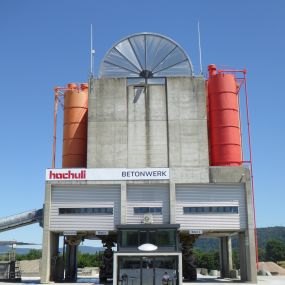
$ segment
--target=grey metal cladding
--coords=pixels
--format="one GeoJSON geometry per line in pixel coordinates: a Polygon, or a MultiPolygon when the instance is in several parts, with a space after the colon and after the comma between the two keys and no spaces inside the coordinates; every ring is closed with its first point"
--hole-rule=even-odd
{"type": "Polygon", "coordinates": [[[82,231],[107,230],[114,230],[116,225],[120,223],[120,185],[73,186],[71,187],[65,186],[61,187],[57,186],[52,188],[51,203],[50,230],[57,231],[71,230],[82,231]],[[113,215],[59,215],[59,208],[68,208],[109,207],[114,207],[113,215]]]}
{"type": "Polygon", "coordinates": [[[182,229],[193,229],[197,228],[202,229],[214,229],[218,230],[225,229],[233,230],[244,229],[246,228],[246,212],[245,193],[244,184],[226,185],[209,184],[193,185],[188,185],[176,185],[176,223],[180,224],[182,229]],[[214,206],[239,206],[239,214],[224,213],[190,214],[183,214],[183,207],[194,207],[197,206],[214,206]]]}
{"type": "Polygon", "coordinates": [[[139,224],[142,222],[144,215],[134,214],[134,207],[162,207],[162,215],[153,215],[153,224],[164,224],[169,223],[170,212],[169,205],[169,184],[162,184],[160,185],[128,185],[127,190],[127,196],[126,219],[126,224],[139,224]]]}

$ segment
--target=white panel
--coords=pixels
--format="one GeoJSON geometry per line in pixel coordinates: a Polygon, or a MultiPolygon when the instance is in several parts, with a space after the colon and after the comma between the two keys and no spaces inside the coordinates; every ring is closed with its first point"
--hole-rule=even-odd
{"type": "Polygon", "coordinates": [[[143,185],[137,186],[129,185],[127,189],[127,193],[126,222],[129,224],[139,224],[142,222],[144,215],[134,214],[134,207],[162,207],[162,215],[158,215],[154,214],[153,217],[153,223],[158,224],[169,223],[169,185],[143,185]]]}
{"type": "Polygon", "coordinates": [[[70,230],[83,231],[106,230],[113,230],[116,224],[120,224],[120,185],[110,185],[106,186],[102,185],[98,185],[94,186],[84,186],[56,187],[52,188],[51,208],[50,219],[50,229],[59,231],[70,230]],[[113,207],[113,215],[59,215],[58,208],[87,208],[90,207],[113,207]]]}
{"type": "Polygon", "coordinates": [[[211,185],[176,185],[176,223],[180,224],[180,229],[202,229],[217,230],[221,229],[234,230],[242,229],[246,228],[246,214],[245,191],[243,184],[233,185],[211,185]],[[197,206],[239,206],[239,214],[231,213],[223,213],[183,214],[183,207],[194,207],[197,206]]]}

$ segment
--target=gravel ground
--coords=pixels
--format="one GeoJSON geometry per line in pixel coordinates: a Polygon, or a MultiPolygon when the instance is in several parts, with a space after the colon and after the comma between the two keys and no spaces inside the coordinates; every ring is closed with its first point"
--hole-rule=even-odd
{"type": "MultiPolygon", "coordinates": [[[[212,277],[198,276],[198,280],[195,282],[184,282],[183,284],[185,285],[206,283],[207,285],[228,284],[238,284],[243,285],[254,284],[252,283],[247,283],[225,279],[216,279],[212,277]]],[[[258,285],[285,285],[285,276],[258,276],[258,285]]],[[[83,279],[79,279],[77,283],[52,283],[50,284],[78,285],[94,285],[94,284],[98,285],[100,284],[98,279],[94,278],[95,279],[81,278],[83,279]]],[[[15,284],[39,284],[40,282],[40,278],[38,277],[33,277],[35,278],[29,277],[24,277],[21,283],[14,283],[15,284]]],[[[3,285],[9,285],[13,284],[13,283],[1,282],[0,284],[3,285]]]]}
{"type": "MultiPolygon", "coordinates": [[[[185,285],[206,283],[207,285],[228,284],[246,284],[248,285],[250,283],[247,283],[225,279],[216,279],[213,277],[207,277],[199,275],[198,276],[198,281],[196,282],[188,282],[182,283],[185,285]]],[[[258,276],[258,285],[285,285],[285,276],[258,276]]],[[[97,278],[92,279],[84,278],[80,278],[77,283],[51,283],[54,284],[75,285],[90,285],[99,284],[99,282],[97,278]]],[[[36,277],[34,278],[23,278],[22,282],[16,284],[38,284],[40,283],[40,279],[36,277]]],[[[1,282],[0,284],[3,285],[11,285],[11,283],[9,283],[1,282]]]]}

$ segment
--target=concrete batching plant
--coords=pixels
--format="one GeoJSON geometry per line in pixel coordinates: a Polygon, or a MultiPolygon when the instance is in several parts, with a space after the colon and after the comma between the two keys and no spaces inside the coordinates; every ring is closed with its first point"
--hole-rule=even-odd
{"type": "Polygon", "coordinates": [[[256,281],[256,266],[255,233],[251,171],[243,164],[238,93],[241,84],[234,71],[219,71],[214,64],[209,66],[209,77],[194,76],[191,61],[181,47],[171,39],[157,34],[143,33],[130,36],[119,41],[108,51],[101,64],[99,78],[90,77],[88,85],[78,86],[70,83],[66,88],[56,88],[55,107],[59,98],[64,98],[64,118],[62,168],[55,168],[55,148],[53,167],[46,171],[42,268],[42,283],[57,280],[76,280],[76,259],[77,247],[82,239],[100,239],[106,248],[100,274],[101,282],[111,277],[114,284],[143,284],[160,284],[164,274],[168,274],[173,284],[182,284],[183,279],[195,279],[196,272],[191,261],[191,248],[193,241],[199,236],[220,238],[221,277],[228,277],[232,268],[231,253],[231,237],[237,234],[239,242],[240,270],[242,280],[256,281]],[[58,253],[60,235],[64,237],[64,260],[58,253]],[[113,252],[112,248],[116,243],[117,251],[113,252]]]}

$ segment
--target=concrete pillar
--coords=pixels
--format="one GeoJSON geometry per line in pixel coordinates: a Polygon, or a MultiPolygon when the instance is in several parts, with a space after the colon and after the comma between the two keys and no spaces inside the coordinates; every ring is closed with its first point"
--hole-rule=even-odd
{"type": "Polygon", "coordinates": [[[51,265],[50,270],[50,281],[56,281],[57,279],[57,264],[59,249],[58,251],[59,239],[59,234],[51,232],[50,233],[50,261],[51,265]]]}
{"type": "Polygon", "coordinates": [[[230,272],[232,269],[232,250],[231,237],[221,237],[220,240],[220,267],[221,277],[224,278],[230,278],[230,272]]]}
{"type": "Polygon", "coordinates": [[[245,236],[244,232],[240,232],[238,236],[239,240],[239,250],[240,268],[240,273],[241,281],[247,281],[247,272],[246,255],[245,240],[245,236]]]}
{"type": "Polygon", "coordinates": [[[126,215],[127,199],[127,184],[126,182],[122,182],[121,185],[121,224],[125,224],[126,222],[126,215]]]}
{"type": "Polygon", "coordinates": [[[66,247],[66,261],[65,267],[66,265],[65,276],[65,280],[68,281],[76,281],[77,277],[77,245],[73,245],[67,244],[66,247]]]}
{"type": "Polygon", "coordinates": [[[170,224],[175,224],[176,222],[176,194],[175,183],[171,182],[170,181],[169,188],[170,186],[169,192],[170,190],[169,196],[170,194],[170,224]]]}
{"type": "Polygon", "coordinates": [[[50,204],[51,202],[51,184],[46,183],[45,192],[44,212],[43,231],[42,254],[41,275],[41,283],[46,283],[50,282],[51,262],[51,233],[49,229],[50,204]]]}
{"type": "Polygon", "coordinates": [[[247,228],[245,231],[245,235],[244,240],[246,260],[247,270],[247,281],[249,281],[255,283],[257,282],[257,278],[256,257],[255,232],[254,215],[253,200],[250,171],[246,168],[245,175],[246,173],[245,188],[246,193],[247,219],[247,228]]]}
{"type": "Polygon", "coordinates": [[[58,257],[58,247],[59,235],[50,231],[46,230],[43,235],[43,243],[42,254],[41,275],[41,283],[48,283],[51,281],[55,281],[56,277],[56,261],[58,257]]]}
{"type": "Polygon", "coordinates": [[[240,268],[240,272],[241,280],[244,281],[248,281],[253,283],[257,283],[257,274],[255,258],[255,254],[254,241],[254,231],[247,231],[239,233],[239,246],[240,268]]]}

